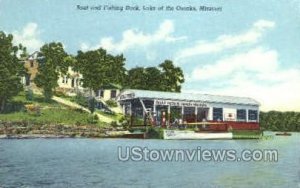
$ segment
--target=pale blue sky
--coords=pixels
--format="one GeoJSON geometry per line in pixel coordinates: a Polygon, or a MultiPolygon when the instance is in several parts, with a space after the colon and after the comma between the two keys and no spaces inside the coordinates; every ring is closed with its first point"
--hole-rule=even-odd
{"type": "Polygon", "coordinates": [[[68,52],[74,54],[80,49],[93,49],[101,46],[107,48],[112,54],[123,53],[127,59],[126,63],[128,68],[136,66],[156,66],[165,59],[170,59],[183,69],[187,79],[183,87],[184,92],[216,93],[221,94],[253,97],[262,103],[262,109],[300,110],[300,26],[300,1],[269,0],[217,1],[199,1],[194,0],[182,1],[126,1],[83,0],[79,1],[67,0],[0,0],[0,29],[8,33],[14,33],[16,42],[23,42],[30,51],[37,50],[44,42],[58,41],[63,42],[68,52]],[[150,12],[142,11],[138,12],[118,11],[83,11],[77,10],[76,5],[107,5],[124,6],[129,5],[178,6],[222,6],[223,12],[191,12],[177,11],[173,12],[159,11],[150,12]]]}

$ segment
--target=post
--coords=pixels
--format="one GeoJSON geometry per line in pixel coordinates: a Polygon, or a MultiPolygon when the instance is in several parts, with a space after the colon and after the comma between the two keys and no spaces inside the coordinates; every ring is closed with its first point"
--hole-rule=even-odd
{"type": "Polygon", "coordinates": [[[156,104],[154,99],[153,108],[153,113],[156,113],[156,104]]]}
{"type": "Polygon", "coordinates": [[[197,122],[198,108],[199,107],[195,106],[195,122],[197,122]]]}
{"type": "Polygon", "coordinates": [[[181,115],[182,122],[183,122],[184,116],[184,106],[182,106],[181,115]]]}
{"type": "Polygon", "coordinates": [[[209,107],[208,110],[208,115],[207,120],[213,120],[213,107],[209,107]]]}
{"type": "Polygon", "coordinates": [[[170,105],[168,105],[168,121],[167,125],[170,126],[170,114],[171,110],[170,109],[170,105]]]}
{"type": "MultiPolygon", "coordinates": [[[[149,118],[152,122],[153,118],[151,113],[149,114],[147,114],[147,110],[145,105],[142,99],[139,99],[140,102],[142,106],[143,110],[143,116],[144,120],[145,118],[149,118]]],[[[144,121],[145,123],[147,122],[145,121],[144,121]]]]}
{"type": "Polygon", "coordinates": [[[132,120],[133,122],[132,111],[132,103],[130,100],[129,108],[130,122],[130,126],[131,128],[133,123],[132,120]]]}
{"type": "Polygon", "coordinates": [[[257,109],[257,121],[259,124],[259,118],[260,116],[259,109],[257,109]]]}
{"type": "Polygon", "coordinates": [[[156,102],[154,99],[153,106],[153,124],[156,125],[157,123],[157,115],[156,112],[157,114],[156,109],[156,102]]]}
{"type": "Polygon", "coordinates": [[[126,103],[124,104],[122,104],[122,111],[125,116],[126,114],[126,103]]]}

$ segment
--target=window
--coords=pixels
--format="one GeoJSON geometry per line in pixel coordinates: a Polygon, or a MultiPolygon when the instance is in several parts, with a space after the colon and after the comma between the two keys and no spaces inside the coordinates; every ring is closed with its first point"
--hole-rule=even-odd
{"type": "Polygon", "coordinates": [[[246,121],[246,110],[244,109],[237,109],[237,121],[246,121]]]}
{"type": "Polygon", "coordinates": [[[104,97],[104,90],[100,90],[99,95],[101,96],[99,97],[104,97]]]}
{"type": "Polygon", "coordinates": [[[32,59],[30,62],[30,66],[31,68],[34,67],[34,63],[32,59]]]}
{"type": "Polygon", "coordinates": [[[72,79],[71,80],[71,87],[74,87],[75,82],[74,78],[72,79]]]}
{"type": "Polygon", "coordinates": [[[252,120],[253,122],[253,120],[257,121],[258,117],[258,111],[256,110],[249,110],[248,113],[248,120],[252,120]]]}
{"type": "Polygon", "coordinates": [[[111,90],[111,98],[116,98],[116,90],[111,90]]]}
{"type": "Polygon", "coordinates": [[[99,97],[103,97],[104,95],[104,91],[102,90],[98,90],[96,94],[98,98],[99,97]]]}
{"type": "Polygon", "coordinates": [[[68,84],[66,83],[68,83],[68,79],[67,76],[63,76],[62,79],[62,83],[68,84]]]}
{"type": "Polygon", "coordinates": [[[223,121],[223,108],[213,108],[213,120],[216,121],[223,121]]]}

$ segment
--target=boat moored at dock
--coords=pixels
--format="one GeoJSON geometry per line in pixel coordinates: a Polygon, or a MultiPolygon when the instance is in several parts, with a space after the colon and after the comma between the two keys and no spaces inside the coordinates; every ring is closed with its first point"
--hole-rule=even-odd
{"type": "Polygon", "coordinates": [[[194,140],[211,139],[233,139],[233,134],[230,132],[198,132],[190,130],[167,130],[167,129],[163,131],[163,138],[167,140],[194,140]]]}

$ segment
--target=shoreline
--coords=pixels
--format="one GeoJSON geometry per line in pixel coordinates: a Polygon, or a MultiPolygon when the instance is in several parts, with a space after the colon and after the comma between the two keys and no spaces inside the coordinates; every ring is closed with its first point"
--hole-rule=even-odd
{"type": "Polygon", "coordinates": [[[48,135],[32,134],[21,134],[11,135],[7,135],[3,134],[5,135],[0,135],[0,139],[34,139],[41,138],[50,139],[67,138],[83,138],[81,137],[73,137],[65,135],[48,135]]]}
{"type": "MultiPolygon", "coordinates": [[[[75,125],[53,124],[40,124],[28,122],[10,122],[0,121],[0,139],[34,139],[39,138],[52,139],[75,138],[99,138],[103,139],[108,138],[131,138],[144,139],[146,138],[163,139],[160,134],[161,130],[153,128],[148,133],[140,132],[131,132],[127,129],[123,127],[101,127],[94,125],[75,125]]],[[[233,139],[259,139],[262,135],[256,133],[242,132],[236,131],[233,135],[233,139]]],[[[283,132],[281,131],[271,131],[274,132],[283,132]]],[[[269,132],[264,130],[263,132],[269,132]]]]}
{"type": "MultiPolygon", "coordinates": [[[[163,140],[165,139],[157,138],[145,137],[143,138],[135,136],[133,136],[137,134],[131,133],[126,134],[122,131],[113,131],[114,134],[108,133],[110,134],[104,134],[100,136],[92,136],[88,135],[84,136],[77,135],[73,136],[74,135],[54,134],[0,134],[0,140],[7,139],[65,139],[69,138],[80,139],[110,139],[114,138],[119,139],[117,138],[128,139],[154,139],[163,140]]],[[[266,132],[273,132],[274,134],[270,135],[271,134],[265,135],[259,138],[258,137],[244,136],[232,138],[235,140],[239,140],[250,139],[248,140],[257,139],[268,139],[271,137],[276,136],[275,134],[282,132],[280,131],[263,131],[266,132]]],[[[296,133],[300,133],[298,132],[288,132],[293,134],[296,133]]]]}
{"type": "Polygon", "coordinates": [[[96,136],[98,137],[92,136],[80,136],[78,135],[74,136],[66,135],[44,134],[16,134],[10,135],[6,134],[2,134],[1,136],[0,134],[0,140],[3,139],[41,139],[39,138],[46,139],[58,139],[73,138],[77,139],[86,138],[96,138],[100,139],[113,138],[128,138],[123,136],[125,135],[118,135],[112,136],[114,135],[110,135],[96,136]]]}

